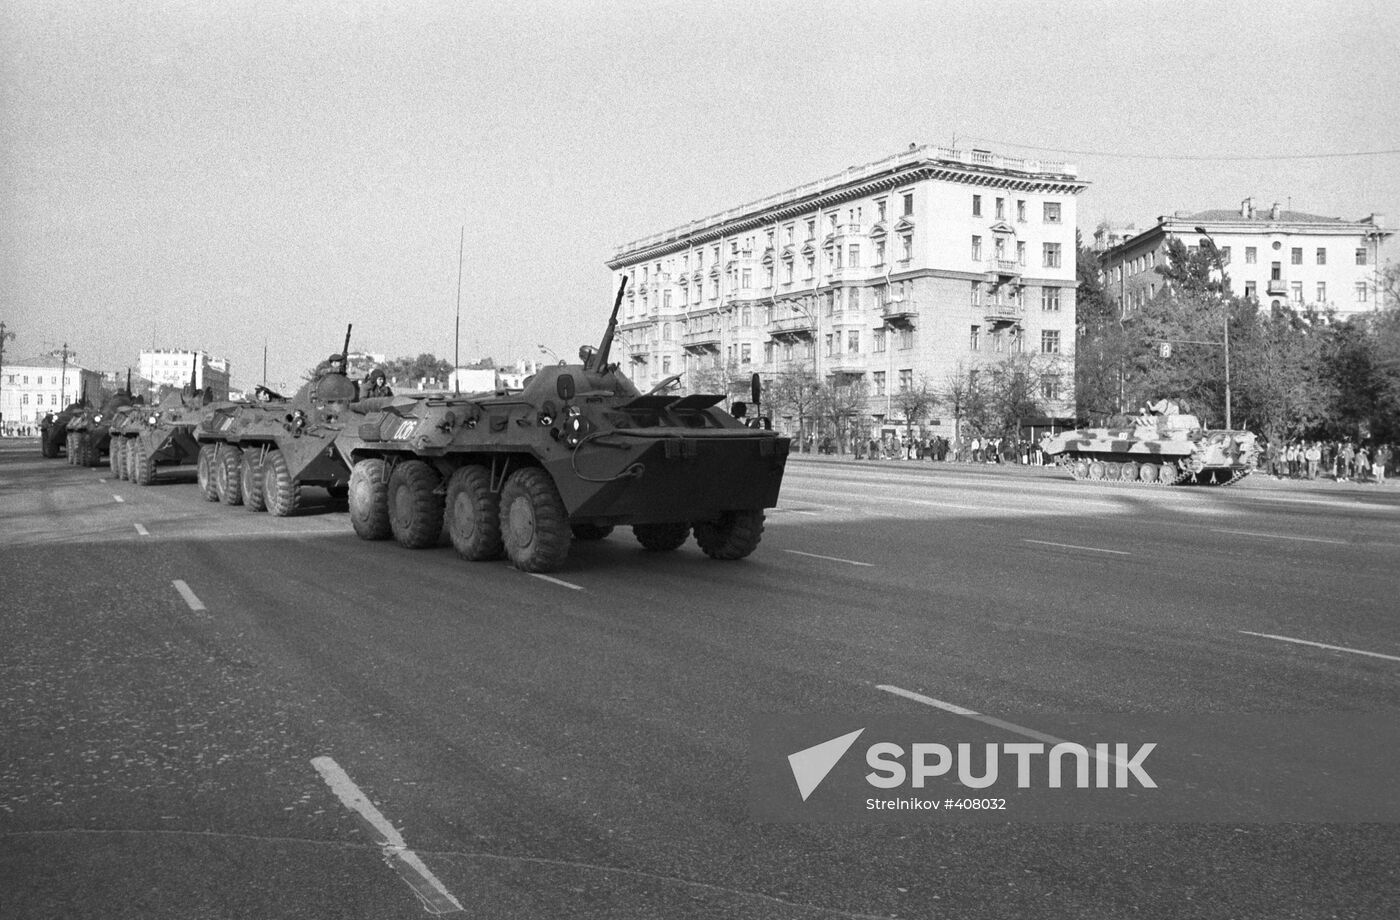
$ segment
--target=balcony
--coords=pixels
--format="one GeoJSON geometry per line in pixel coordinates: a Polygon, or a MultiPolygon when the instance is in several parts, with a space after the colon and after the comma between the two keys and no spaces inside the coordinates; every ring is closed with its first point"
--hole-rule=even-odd
{"type": "Polygon", "coordinates": [[[813,337],[816,324],[813,318],[805,316],[798,316],[776,320],[768,324],[767,329],[769,335],[773,337],[813,337]]]}
{"type": "Polygon", "coordinates": [[[867,370],[865,358],[857,354],[844,354],[842,355],[828,356],[823,362],[822,371],[827,374],[835,374],[861,376],[865,374],[867,370]]]}
{"type": "Polygon", "coordinates": [[[899,301],[888,301],[880,306],[880,313],[885,322],[890,325],[911,325],[917,319],[919,312],[917,302],[910,300],[901,300],[899,301]]]}
{"type": "Polygon", "coordinates": [[[994,257],[987,260],[987,280],[995,282],[999,279],[1003,280],[1018,278],[1022,275],[1022,266],[1017,259],[998,258],[994,257]]]}
{"type": "Polygon", "coordinates": [[[1288,282],[1276,279],[1267,281],[1267,293],[1270,295],[1288,295],[1288,282]]]}
{"type": "Polygon", "coordinates": [[[1024,306],[1014,303],[989,303],[980,306],[985,320],[988,324],[993,325],[1004,323],[1016,323],[1021,321],[1025,313],[1024,306]]]}
{"type": "Polygon", "coordinates": [[[718,351],[720,344],[720,331],[716,330],[700,331],[686,333],[682,338],[682,345],[685,349],[699,351],[718,351]]]}

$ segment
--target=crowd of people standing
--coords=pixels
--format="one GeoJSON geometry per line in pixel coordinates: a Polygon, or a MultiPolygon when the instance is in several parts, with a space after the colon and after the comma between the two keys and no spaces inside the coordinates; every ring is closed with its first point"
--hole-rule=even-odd
{"type": "Polygon", "coordinates": [[[1271,475],[1276,479],[1302,479],[1313,480],[1329,476],[1335,481],[1370,482],[1384,484],[1395,458],[1395,450],[1388,444],[1354,443],[1350,441],[1295,441],[1283,443],[1275,441],[1266,445],[1260,466],[1262,471],[1271,475]]]}

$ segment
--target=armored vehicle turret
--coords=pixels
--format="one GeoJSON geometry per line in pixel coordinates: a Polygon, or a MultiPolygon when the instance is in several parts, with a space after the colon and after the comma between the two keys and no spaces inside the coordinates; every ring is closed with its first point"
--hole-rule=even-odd
{"type": "Polygon", "coordinates": [[[1146,485],[1230,485],[1248,475],[1256,467],[1259,451],[1255,435],[1245,430],[1204,429],[1195,415],[1184,413],[1176,402],[1164,399],[1145,407],[1140,415],[1124,426],[1071,430],[1043,438],[1040,446],[1047,456],[1053,457],[1077,479],[1098,482],[1122,482],[1146,485]]]}
{"type": "Polygon", "coordinates": [[[199,479],[206,498],[259,511],[267,510],[280,517],[292,514],[300,507],[302,485],[324,486],[333,496],[346,494],[350,470],[330,444],[352,414],[351,406],[357,396],[357,385],[346,376],[344,352],[332,356],[294,396],[288,399],[259,386],[254,401],[210,406],[194,434],[200,444],[199,479]]]}
{"type": "Polygon", "coordinates": [[[367,540],[393,537],[410,548],[436,545],[445,531],[459,554],[472,561],[508,556],[522,571],[547,572],[563,565],[573,540],[601,539],[619,525],[629,525],[644,549],[666,551],[680,548],[693,532],[702,551],[717,559],[743,559],[758,546],[767,509],[776,504],[790,441],[762,427],[755,428],[719,407],[723,395],[676,395],[670,392],[679,374],[643,394],[608,359],[625,281],[599,349],[581,349],[579,363],[547,366],[526,381],[522,389],[408,399],[367,400],[357,406],[366,416],[336,437],[335,448],[350,467],[350,516],[356,533],[367,540]]]}

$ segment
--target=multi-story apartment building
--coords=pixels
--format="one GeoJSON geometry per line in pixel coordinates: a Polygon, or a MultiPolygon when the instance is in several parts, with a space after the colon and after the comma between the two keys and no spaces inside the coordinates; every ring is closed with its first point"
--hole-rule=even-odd
{"type": "Polygon", "coordinates": [[[228,399],[231,372],[229,362],[201,350],[163,349],[139,352],[139,373],[156,387],[169,384],[178,388],[189,384],[192,370],[195,374],[196,389],[211,388],[215,399],[228,399]]]}
{"type": "MultiPolygon", "coordinates": [[[[618,325],[631,376],[643,388],[672,374],[719,366],[771,377],[800,366],[834,382],[868,381],[868,417],[877,427],[903,424],[891,394],[926,382],[939,389],[956,370],[1017,353],[1047,354],[1043,391],[1050,414],[1071,415],[1076,276],[1076,197],[1086,186],[1072,164],[1001,157],[986,151],[912,146],[908,151],[626,244],[608,262],[615,289],[625,274],[629,283],[618,325]]],[[[952,435],[951,417],[928,426],[941,434],[952,435]]]]}
{"type": "Polygon", "coordinates": [[[0,380],[0,416],[5,434],[15,434],[27,428],[32,430],[46,413],[59,410],[69,404],[79,401],[85,393],[95,397],[102,385],[102,374],[76,364],[71,355],[66,360],[61,356],[43,355],[18,363],[5,365],[0,380]]]}
{"type": "Polygon", "coordinates": [[[1100,265],[1108,295],[1129,310],[1139,307],[1160,292],[1166,281],[1154,268],[1165,264],[1168,241],[1177,237],[1190,247],[1201,245],[1209,237],[1217,246],[1233,292],[1256,299],[1262,307],[1292,306],[1297,309],[1321,312],[1335,311],[1340,318],[1380,308],[1374,287],[1382,243],[1395,232],[1385,229],[1379,213],[1357,220],[1324,217],[1281,209],[1277,202],[1269,209],[1255,209],[1252,199],[1245,199],[1238,209],[1205,211],[1160,217],[1154,227],[1101,248],[1100,265]]]}

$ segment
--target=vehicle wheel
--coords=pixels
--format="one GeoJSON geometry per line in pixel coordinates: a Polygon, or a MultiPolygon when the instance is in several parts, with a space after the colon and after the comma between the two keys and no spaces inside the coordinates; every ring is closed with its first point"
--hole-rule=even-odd
{"type": "Polygon", "coordinates": [[[353,529],[360,538],[366,540],[385,540],[392,536],[388,507],[388,479],[387,466],[384,460],[375,458],[357,461],[351,471],[348,496],[348,509],[353,529]]]}
{"type": "Polygon", "coordinates": [[[292,515],[299,509],[301,497],[300,485],[292,478],[286,458],[279,449],[272,449],[265,454],[261,466],[261,489],[265,508],[275,516],[283,517],[292,515]]]}
{"type": "Polygon", "coordinates": [[[124,458],[123,451],[125,439],[113,438],[110,443],[108,460],[109,470],[113,479],[120,480],[127,478],[124,467],[124,458]]]}
{"type": "Polygon", "coordinates": [[[124,464],[127,468],[130,479],[140,485],[147,486],[154,482],[156,473],[156,464],[153,455],[148,451],[136,439],[131,439],[128,444],[124,444],[126,457],[124,464]]]}
{"type": "Polygon", "coordinates": [[[647,551],[674,551],[685,543],[690,534],[691,528],[687,521],[677,523],[658,523],[633,525],[633,534],[647,551]]]}
{"type": "Polygon", "coordinates": [[[1141,466],[1139,473],[1140,480],[1146,483],[1153,483],[1159,480],[1161,471],[1158,465],[1151,463],[1146,463],[1141,466]]]}
{"type": "Polygon", "coordinates": [[[758,546],[764,527],[765,513],[761,510],[726,511],[716,521],[698,522],[694,525],[696,541],[705,553],[715,559],[734,560],[746,557],[758,546]]]}
{"type": "Polygon", "coordinates": [[[456,551],[465,559],[472,561],[485,561],[499,558],[504,549],[501,531],[501,495],[491,490],[489,469],[479,465],[468,465],[456,470],[449,479],[445,505],[446,528],[456,551]]]}
{"type": "Polygon", "coordinates": [[[263,475],[262,464],[255,459],[255,455],[250,452],[243,455],[239,471],[239,486],[243,504],[249,511],[258,512],[267,510],[266,498],[263,487],[263,475]]]}
{"type": "Polygon", "coordinates": [[[517,568],[527,572],[545,572],[558,568],[567,557],[572,535],[563,501],[547,472],[540,468],[530,467],[518,470],[510,476],[501,492],[501,514],[503,538],[507,554],[517,568]]]}
{"type": "Polygon", "coordinates": [[[1089,462],[1087,479],[1098,481],[1105,479],[1106,473],[1106,464],[1102,461],[1095,461],[1089,462]]]}
{"type": "Polygon", "coordinates": [[[89,431],[80,437],[80,462],[82,466],[94,468],[100,466],[100,452],[97,441],[97,436],[89,431]]]}
{"type": "Polygon", "coordinates": [[[607,538],[615,529],[613,525],[601,525],[584,523],[570,526],[573,538],[578,540],[589,541],[601,540],[607,538]]]}
{"type": "Polygon", "coordinates": [[[420,460],[406,460],[395,464],[388,481],[388,511],[393,537],[406,548],[424,548],[436,545],[442,535],[444,516],[444,498],[436,492],[441,483],[441,477],[433,467],[420,460]]]}
{"type": "Polygon", "coordinates": [[[205,499],[212,502],[219,500],[214,467],[217,455],[217,444],[201,444],[197,461],[197,481],[200,489],[205,499]]]}
{"type": "Polygon", "coordinates": [[[77,434],[74,432],[69,432],[66,437],[65,448],[66,459],[69,465],[76,465],[77,445],[77,434]]]}
{"type": "Polygon", "coordinates": [[[243,452],[240,448],[225,444],[220,447],[215,457],[213,469],[214,478],[219,498],[223,503],[230,505],[238,505],[242,503],[242,497],[239,485],[239,477],[243,452]]]}
{"type": "Polygon", "coordinates": [[[50,432],[45,432],[41,434],[41,454],[43,458],[52,459],[57,457],[57,442],[50,432]]]}
{"type": "Polygon", "coordinates": [[[1108,462],[1105,467],[1105,471],[1104,478],[1110,481],[1120,481],[1122,474],[1122,464],[1115,462],[1108,462]]]}
{"type": "Polygon", "coordinates": [[[1141,464],[1134,462],[1127,462],[1122,465],[1121,475],[1121,479],[1126,482],[1134,482],[1139,480],[1141,464]]]}
{"type": "Polygon", "coordinates": [[[1072,460],[1074,478],[1079,479],[1087,478],[1089,474],[1089,465],[1088,461],[1081,459],[1072,460]]]}

